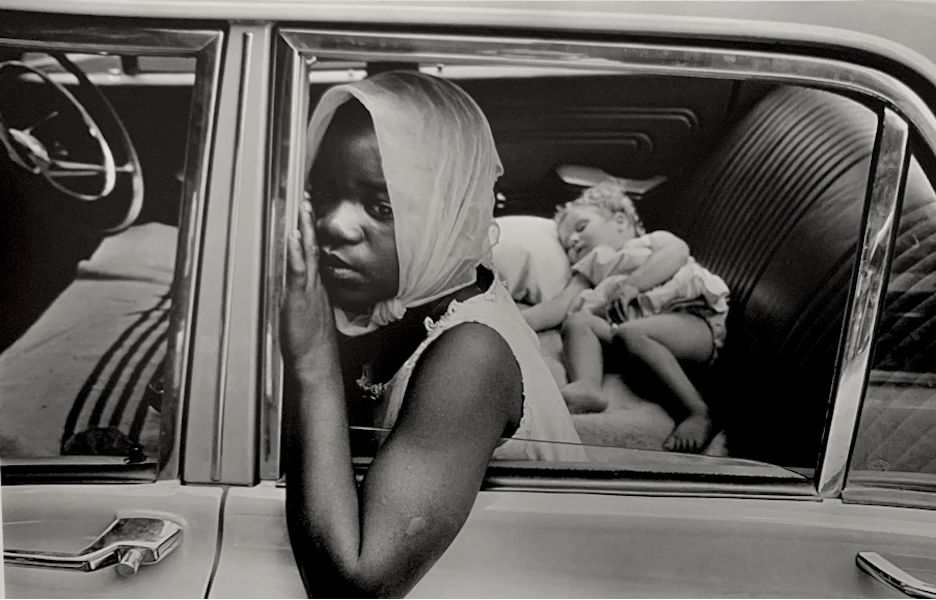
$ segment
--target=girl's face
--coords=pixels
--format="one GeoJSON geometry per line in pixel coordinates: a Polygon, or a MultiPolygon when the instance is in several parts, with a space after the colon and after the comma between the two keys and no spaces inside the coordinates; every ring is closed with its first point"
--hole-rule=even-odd
{"type": "Polygon", "coordinates": [[[611,218],[598,208],[590,206],[577,206],[569,208],[558,226],[559,239],[565,249],[570,260],[573,264],[585,257],[591,250],[600,245],[607,245],[618,251],[627,242],[637,236],[635,229],[624,213],[615,213],[611,218]]]}
{"type": "Polygon", "coordinates": [[[353,109],[337,111],[323,138],[309,175],[307,191],[313,210],[316,235],[320,249],[319,260],[321,277],[333,303],[346,311],[359,314],[365,312],[376,303],[397,296],[399,284],[399,269],[394,230],[394,219],[375,132],[369,116],[361,105],[353,109]]]}

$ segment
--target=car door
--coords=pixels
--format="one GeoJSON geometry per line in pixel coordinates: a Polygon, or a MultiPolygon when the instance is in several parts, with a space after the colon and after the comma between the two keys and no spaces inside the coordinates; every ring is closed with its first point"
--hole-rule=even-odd
{"type": "MultiPolygon", "coordinates": [[[[557,43],[468,31],[412,34],[289,26],[276,32],[268,223],[266,305],[259,327],[266,342],[261,359],[259,485],[231,488],[224,507],[224,532],[212,597],[293,597],[304,593],[288,540],[279,454],[280,365],[276,347],[276,302],[283,271],[284,241],[302,193],[305,121],[320,83],[354,80],[386,62],[443,76],[485,79],[585,76],[678,76],[732,81],[737,112],[725,116],[722,142],[733,151],[712,150],[697,179],[680,181],[687,195],[669,191],[649,213],[671,228],[697,223],[681,233],[699,255],[731,276],[737,320],[734,365],[744,403],[728,420],[727,446],[702,456],[673,455],[635,444],[590,443],[591,464],[492,463],[470,518],[450,548],[411,593],[411,597],[705,597],[750,596],[899,597],[900,592],[878,580],[936,581],[936,522],[932,518],[932,446],[928,434],[932,365],[910,359],[933,342],[924,326],[931,292],[928,250],[936,124],[930,107],[884,72],[843,62],[816,63],[814,58],[753,43],[750,51],[692,38],[693,47],[588,40],[586,33],[557,43]],[[733,171],[741,171],[751,187],[734,186],[733,171]],[[915,258],[913,270],[897,265],[899,256],[915,258]],[[724,206],[733,193],[747,203],[724,206]],[[706,233],[722,238],[706,249],[706,233]],[[717,242],[735,246],[719,256],[717,242]],[[704,220],[718,212],[722,222],[704,220]]],[[[581,137],[562,131],[563,162],[578,145],[587,159],[600,145],[614,146],[616,132],[581,137]]],[[[487,100],[521,113],[522,95],[487,100]]],[[[655,423],[646,406],[629,414],[639,426],[655,423]]],[[[653,172],[630,173],[625,168],[611,175],[641,179],[653,172]]],[[[580,435],[593,426],[580,419],[580,435]]]]}
{"type": "Polygon", "coordinates": [[[0,130],[5,148],[0,176],[4,191],[4,339],[0,354],[0,399],[5,587],[7,597],[205,597],[211,580],[220,532],[224,487],[186,485],[183,468],[192,463],[183,452],[185,437],[204,438],[207,434],[187,424],[197,411],[211,411],[215,390],[201,382],[211,370],[195,353],[207,343],[195,323],[196,309],[218,312],[211,286],[200,284],[198,266],[212,251],[202,252],[207,185],[225,32],[219,29],[151,28],[131,19],[109,21],[4,12],[0,29],[0,130]],[[192,402],[191,385],[205,395],[192,402]]]}

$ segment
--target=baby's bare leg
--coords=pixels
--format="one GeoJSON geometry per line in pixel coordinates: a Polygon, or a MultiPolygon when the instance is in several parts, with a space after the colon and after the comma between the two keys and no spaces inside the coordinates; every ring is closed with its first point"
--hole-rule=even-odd
{"type": "Polygon", "coordinates": [[[585,311],[568,315],[563,324],[562,331],[564,357],[570,382],[560,390],[570,411],[574,413],[601,412],[607,408],[608,402],[602,392],[603,366],[602,336],[610,340],[610,326],[603,320],[585,311]]]}
{"type": "Polygon", "coordinates": [[[678,403],[674,416],[677,422],[673,431],[663,444],[664,449],[681,452],[700,452],[712,435],[712,423],[707,405],[680,365],[680,360],[704,364],[709,360],[713,351],[713,340],[708,325],[699,317],[682,313],[653,316],[624,323],[614,332],[615,344],[628,355],[641,361],[664,385],[678,403]]]}

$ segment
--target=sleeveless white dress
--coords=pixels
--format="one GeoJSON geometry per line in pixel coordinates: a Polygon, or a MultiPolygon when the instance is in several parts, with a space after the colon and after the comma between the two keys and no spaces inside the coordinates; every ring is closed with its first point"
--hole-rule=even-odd
{"type": "Polygon", "coordinates": [[[437,322],[427,317],[425,323],[428,335],[392,378],[384,391],[385,411],[381,426],[388,429],[392,428],[398,416],[412,371],[425,349],[444,332],[461,323],[471,322],[480,323],[492,328],[507,342],[520,368],[523,386],[523,402],[522,417],[516,432],[497,447],[493,455],[493,460],[528,460],[570,462],[588,462],[589,458],[582,447],[569,412],[554,380],[539,351],[539,340],[523,318],[503,283],[496,279],[487,291],[462,302],[452,300],[446,313],[437,322]]]}

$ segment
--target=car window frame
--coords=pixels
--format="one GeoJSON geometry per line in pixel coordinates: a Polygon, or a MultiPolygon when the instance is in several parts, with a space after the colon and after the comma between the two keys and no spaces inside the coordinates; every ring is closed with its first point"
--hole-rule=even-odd
{"type": "MultiPolygon", "coordinates": [[[[850,290],[825,435],[809,497],[832,498],[841,496],[868,369],[868,355],[884,287],[889,248],[898,194],[906,172],[907,123],[913,123],[929,147],[936,147],[936,119],[924,101],[904,82],[882,71],[848,62],[785,51],[720,47],[715,40],[689,45],[670,40],[659,43],[587,41],[587,33],[575,40],[528,39],[510,33],[503,36],[359,31],[338,27],[285,25],[277,29],[274,76],[274,120],[272,124],[271,184],[268,193],[268,235],[262,370],[261,452],[261,479],[279,479],[279,428],[282,367],[277,346],[277,296],[283,285],[286,234],[297,213],[302,187],[305,121],[309,108],[306,62],[321,58],[352,61],[381,60],[437,64],[502,64],[541,67],[560,67],[631,74],[700,76],[765,81],[819,88],[860,99],[877,108],[878,131],[860,235],[863,243],[850,290]],[[883,177],[892,164],[904,165],[897,169],[896,179],[883,177]],[[859,284],[868,292],[856,298],[859,284]]],[[[763,494],[763,490],[721,489],[712,483],[706,494],[763,494]]],[[[640,494],[640,477],[631,485],[597,486],[597,492],[632,489],[640,494]]],[[[538,481],[534,489],[551,489],[563,480],[545,477],[538,481]]],[[[698,489],[681,489],[678,480],[669,491],[676,494],[699,493],[698,489]]],[[[799,485],[789,488],[778,496],[801,497],[799,485]]],[[[511,477],[501,472],[499,479],[502,486],[511,477]]]]}
{"type": "Polygon", "coordinates": [[[162,400],[159,455],[154,461],[133,465],[112,457],[65,457],[51,459],[6,459],[3,464],[3,485],[71,482],[78,483],[148,482],[180,479],[183,426],[188,409],[188,387],[197,304],[200,258],[202,251],[202,227],[215,120],[215,107],[225,30],[222,26],[209,27],[204,24],[169,26],[154,26],[132,19],[92,19],[80,17],[65,17],[39,21],[27,14],[0,11],[0,45],[25,51],[89,53],[105,52],[128,56],[155,55],[195,57],[196,64],[181,194],[179,231],[176,250],[172,305],[167,340],[167,359],[162,400]]]}

